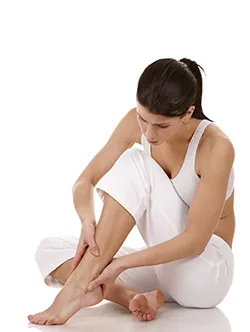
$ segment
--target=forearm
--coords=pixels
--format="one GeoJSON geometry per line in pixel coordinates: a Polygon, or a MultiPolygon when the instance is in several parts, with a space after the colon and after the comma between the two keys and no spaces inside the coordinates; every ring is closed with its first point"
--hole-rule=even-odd
{"type": "Polygon", "coordinates": [[[79,181],[75,184],[72,190],[74,207],[75,207],[76,211],[80,217],[81,223],[86,219],[95,219],[94,198],[94,186],[90,179],[85,178],[87,179],[79,181]]]}
{"type": "Polygon", "coordinates": [[[143,266],[148,266],[162,264],[181,259],[194,256],[198,256],[202,251],[201,249],[196,246],[194,239],[189,233],[184,232],[177,236],[167,241],[146,249],[139,251],[135,253],[123,256],[120,257],[121,270],[143,266]]]}

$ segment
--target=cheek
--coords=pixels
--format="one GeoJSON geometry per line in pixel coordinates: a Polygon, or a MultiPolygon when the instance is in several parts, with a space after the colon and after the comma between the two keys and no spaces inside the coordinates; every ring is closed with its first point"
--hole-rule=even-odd
{"type": "Polygon", "coordinates": [[[143,124],[143,122],[139,120],[140,121],[137,121],[139,126],[142,133],[145,133],[147,130],[147,126],[146,126],[144,122],[143,124]]]}

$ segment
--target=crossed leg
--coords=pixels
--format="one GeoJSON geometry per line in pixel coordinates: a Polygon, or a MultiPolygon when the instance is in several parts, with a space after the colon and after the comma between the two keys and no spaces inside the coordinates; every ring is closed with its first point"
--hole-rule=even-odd
{"type": "MultiPolygon", "coordinates": [[[[111,301],[120,305],[132,312],[132,314],[140,320],[140,321],[145,320],[150,321],[155,319],[157,310],[161,307],[164,302],[164,297],[161,291],[157,290],[141,294],[136,289],[128,287],[120,280],[116,279],[115,283],[108,286],[105,295],[104,299],[111,301]]],[[[67,282],[67,277],[70,270],[73,258],[68,260],[53,271],[49,274],[59,281],[64,284],[67,282]]]]}
{"type": "MultiPolygon", "coordinates": [[[[104,203],[100,219],[96,228],[96,240],[100,249],[100,257],[94,257],[88,248],[80,263],[67,280],[64,286],[55,299],[51,306],[46,310],[35,315],[29,315],[28,318],[32,323],[36,323],[49,325],[56,324],[64,324],[78,311],[82,308],[97,304],[103,300],[101,287],[98,287],[93,291],[86,294],[86,288],[90,281],[96,278],[109,263],[117,252],[132,229],[135,225],[135,221],[132,215],[125,209],[114,199],[106,193],[104,199],[104,203]]],[[[164,302],[164,295],[160,292],[157,297],[160,301],[158,306],[162,306],[164,302]]],[[[148,306],[146,297],[142,302],[144,307],[148,306]]],[[[138,311],[140,306],[134,303],[134,311],[138,311]]],[[[113,286],[118,288],[118,282],[113,286]]],[[[111,288],[110,294],[113,292],[111,288]]],[[[141,295],[137,294],[138,298],[141,295]]]]}

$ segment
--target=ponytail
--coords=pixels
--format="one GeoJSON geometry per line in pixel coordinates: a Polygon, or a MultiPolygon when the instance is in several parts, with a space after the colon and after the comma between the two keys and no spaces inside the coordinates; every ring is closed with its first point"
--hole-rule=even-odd
{"type": "Polygon", "coordinates": [[[203,113],[202,104],[202,100],[203,86],[201,73],[199,68],[203,69],[204,74],[206,75],[206,74],[203,68],[194,61],[191,60],[187,58],[183,58],[179,60],[179,61],[185,64],[188,70],[190,70],[193,75],[195,76],[197,83],[197,91],[196,98],[194,103],[195,109],[193,113],[192,117],[200,119],[206,119],[210,121],[215,122],[214,121],[210,119],[203,113]]]}

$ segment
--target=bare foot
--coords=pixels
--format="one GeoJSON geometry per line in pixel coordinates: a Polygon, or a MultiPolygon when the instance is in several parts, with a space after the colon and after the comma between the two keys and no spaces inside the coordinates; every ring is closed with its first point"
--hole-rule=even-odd
{"type": "Polygon", "coordinates": [[[129,306],[129,310],[133,312],[131,313],[141,321],[150,321],[156,318],[156,313],[160,307],[164,304],[164,296],[162,292],[158,290],[156,290],[151,292],[140,294],[135,295],[133,299],[130,301],[129,306]]]}
{"type": "Polygon", "coordinates": [[[73,283],[66,283],[62,289],[56,297],[52,305],[46,310],[42,312],[38,313],[34,315],[30,315],[27,317],[31,323],[35,324],[44,325],[58,325],[66,323],[76,312],[85,307],[88,307],[97,304],[103,300],[103,294],[101,286],[97,287],[92,291],[85,294],[83,287],[77,287],[77,285],[73,283]]]}

